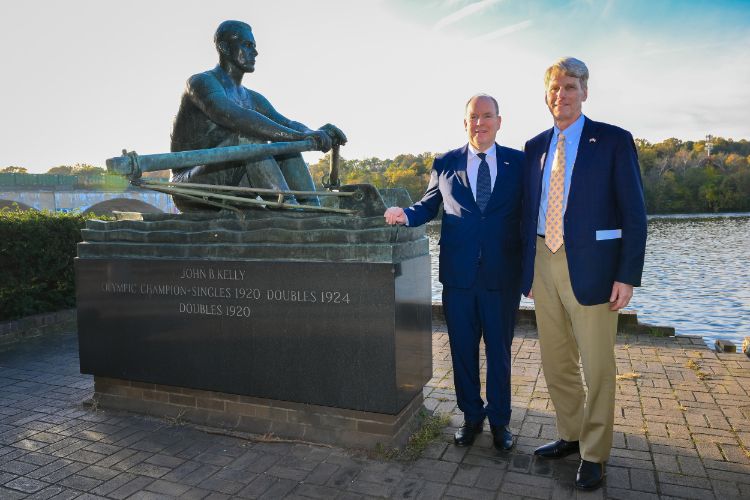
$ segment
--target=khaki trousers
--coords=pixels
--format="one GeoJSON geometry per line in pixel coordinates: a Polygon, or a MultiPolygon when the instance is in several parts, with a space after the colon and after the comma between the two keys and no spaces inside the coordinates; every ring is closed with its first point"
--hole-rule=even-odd
{"type": "Polygon", "coordinates": [[[559,437],[568,441],[580,441],[580,456],[587,461],[602,463],[609,458],[612,442],[616,380],[616,367],[614,351],[618,312],[609,310],[609,303],[586,307],[577,302],[572,290],[564,245],[554,255],[546,246],[543,238],[537,237],[533,292],[541,349],[542,363],[549,393],[555,408],[559,437]],[[583,369],[587,391],[584,392],[579,365],[579,355],[583,369]]]}

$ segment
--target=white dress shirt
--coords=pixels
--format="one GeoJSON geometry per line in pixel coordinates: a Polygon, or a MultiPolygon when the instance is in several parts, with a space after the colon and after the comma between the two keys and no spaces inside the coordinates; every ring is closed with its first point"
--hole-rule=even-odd
{"type": "Polygon", "coordinates": [[[478,170],[481,160],[476,153],[483,152],[487,155],[485,159],[489,166],[491,185],[491,193],[494,186],[497,175],[497,167],[496,146],[493,142],[492,146],[485,151],[476,150],[470,143],[468,147],[467,160],[467,173],[470,185],[473,195],[476,201],[476,187],[478,174],[478,170]]]}
{"type": "MultiPolygon", "coordinates": [[[[476,186],[478,174],[478,170],[481,160],[477,155],[477,153],[482,152],[477,150],[470,144],[468,145],[467,160],[467,175],[474,198],[476,201],[476,186]]],[[[485,151],[486,157],[485,159],[489,165],[491,185],[491,193],[494,186],[497,175],[497,167],[496,146],[493,142],[493,145],[485,151]]],[[[405,225],[409,226],[408,214],[405,221],[405,225]]]]}

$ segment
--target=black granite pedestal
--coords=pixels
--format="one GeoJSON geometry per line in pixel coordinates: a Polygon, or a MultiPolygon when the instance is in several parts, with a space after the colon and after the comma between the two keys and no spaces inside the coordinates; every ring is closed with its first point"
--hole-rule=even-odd
{"type": "Polygon", "coordinates": [[[82,372],[95,375],[98,404],[159,415],[178,414],[195,422],[348,446],[399,445],[407,438],[411,420],[421,406],[422,388],[431,376],[431,301],[428,244],[422,229],[384,227],[381,217],[370,218],[261,213],[244,220],[233,214],[143,215],[143,220],[89,221],[76,260],[79,341],[82,372]]]}

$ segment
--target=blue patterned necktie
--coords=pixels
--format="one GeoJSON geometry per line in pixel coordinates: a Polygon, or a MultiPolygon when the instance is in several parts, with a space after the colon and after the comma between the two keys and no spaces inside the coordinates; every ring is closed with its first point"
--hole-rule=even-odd
{"type": "Polygon", "coordinates": [[[483,213],[490,199],[492,189],[491,186],[491,179],[489,166],[486,160],[486,153],[477,153],[477,155],[481,161],[478,170],[476,190],[476,202],[483,213]]]}

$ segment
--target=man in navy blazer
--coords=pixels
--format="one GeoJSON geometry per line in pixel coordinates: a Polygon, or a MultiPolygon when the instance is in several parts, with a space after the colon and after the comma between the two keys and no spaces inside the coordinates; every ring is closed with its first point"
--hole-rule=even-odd
{"type": "Polygon", "coordinates": [[[634,286],[640,286],[644,261],[647,225],[642,185],[635,144],[630,133],[618,127],[590,120],[582,114],[582,104],[587,98],[588,69],[584,63],[574,58],[562,58],[552,65],[545,74],[546,102],[554,121],[554,127],[529,140],[525,147],[523,234],[524,246],[522,291],[534,299],[544,372],[550,396],[555,407],[559,439],[534,450],[537,456],[556,459],[580,451],[581,461],[574,484],[580,489],[596,489],[604,477],[604,463],[609,457],[612,441],[616,379],[614,351],[618,311],[629,303],[634,286]],[[579,366],[579,356],[582,363],[587,391],[583,387],[579,366]]]}
{"type": "Polygon", "coordinates": [[[464,422],[455,435],[455,443],[461,447],[472,444],[476,435],[482,432],[485,418],[489,420],[495,448],[508,450],[513,446],[513,437],[508,426],[511,414],[510,389],[511,358],[510,353],[516,312],[520,301],[521,223],[522,152],[497,145],[495,139],[501,123],[497,101],[491,96],[479,93],[468,100],[465,110],[464,125],[469,137],[469,144],[435,158],[428,187],[422,199],[407,210],[392,206],[385,213],[386,223],[419,226],[433,219],[438,214],[441,203],[443,207],[439,263],[439,278],[443,286],[443,304],[450,343],[458,408],[464,413],[464,422]],[[487,363],[486,406],[480,394],[479,345],[483,336],[487,363]]]}

